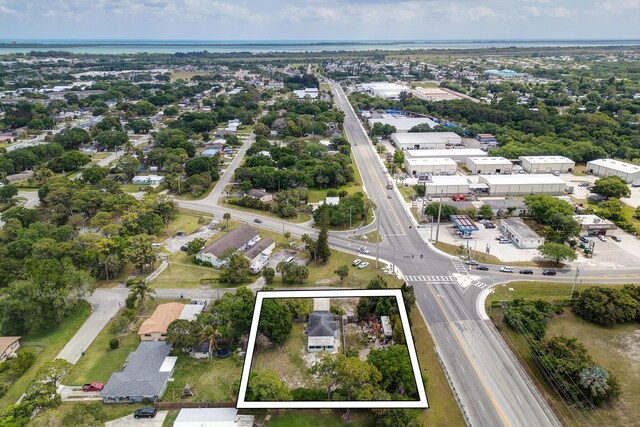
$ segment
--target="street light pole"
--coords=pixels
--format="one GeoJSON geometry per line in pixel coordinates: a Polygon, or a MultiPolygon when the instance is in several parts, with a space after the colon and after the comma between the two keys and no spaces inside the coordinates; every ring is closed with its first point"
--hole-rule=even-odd
{"type": "Polygon", "coordinates": [[[380,218],[378,214],[376,214],[377,223],[376,236],[376,269],[378,268],[379,254],[379,244],[380,236],[379,232],[380,228],[380,218]]]}
{"type": "Polygon", "coordinates": [[[349,218],[349,229],[353,228],[352,227],[352,206],[349,206],[349,213],[350,211],[349,218]]]}
{"type": "Polygon", "coordinates": [[[441,217],[442,202],[443,196],[443,191],[445,190],[441,190],[439,205],[438,212],[437,225],[436,232],[436,236],[435,243],[438,243],[439,239],[439,229],[441,217]]]}
{"type": "Polygon", "coordinates": [[[579,273],[579,267],[576,267],[576,272],[572,286],[570,297],[570,299],[571,301],[574,293],[575,288],[579,273]]]}

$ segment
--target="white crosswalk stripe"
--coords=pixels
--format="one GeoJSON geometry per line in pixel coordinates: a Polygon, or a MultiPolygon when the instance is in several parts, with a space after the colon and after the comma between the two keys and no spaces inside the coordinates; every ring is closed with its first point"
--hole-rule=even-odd
{"type": "Polygon", "coordinates": [[[439,283],[444,282],[451,282],[455,280],[450,276],[420,276],[408,275],[404,277],[406,281],[417,282],[435,282],[439,283]]]}
{"type": "Polygon", "coordinates": [[[454,267],[458,273],[463,273],[463,274],[467,272],[466,266],[465,266],[464,262],[459,259],[455,259],[451,259],[452,263],[453,263],[454,267]]]}

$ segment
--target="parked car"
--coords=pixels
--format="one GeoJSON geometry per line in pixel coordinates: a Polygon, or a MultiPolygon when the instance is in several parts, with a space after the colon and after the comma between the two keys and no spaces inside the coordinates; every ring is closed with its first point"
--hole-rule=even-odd
{"type": "Polygon", "coordinates": [[[185,245],[182,245],[180,248],[181,251],[185,251],[185,253],[188,249],[189,248],[185,245]]]}
{"type": "Polygon", "coordinates": [[[617,242],[621,242],[621,238],[619,236],[615,235],[610,237],[612,238],[612,239],[617,242]]]}
{"type": "Polygon", "coordinates": [[[176,236],[184,236],[185,232],[184,234],[184,231],[181,230],[176,232],[176,236]]]}
{"type": "Polygon", "coordinates": [[[472,235],[468,233],[465,233],[464,235],[463,233],[461,237],[464,239],[472,239],[472,235]]]}
{"type": "Polygon", "coordinates": [[[367,267],[370,264],[367,262],[363,262],[358,265],[359,270],[360,269],[363,269],[367,267]]]}
{"type": "Polygon", "coordinates": [[[533,274],[533,270],[529,269],[521,269],[519,272],[520,274],[531,275],[533,274]]]}
{"type": "Polygon", "coordinates": [[[479,265],[479,262],[476,260],[469,260],[465,262],[465,264],[470,265],[479,265]]]}
{"type": "Polygon", "coordinates": [[[95,382],[91,382],[93,383],[84,384],[82,387],[82,391],[86,392],[95,391],[100,391],[104,388],[104,384],[103,383],[95,382]]]}
{"type": "Polygon", "coordinates": [[[489,271],[489,267],[488,267],[485,265],[478,265],[477,267],[476,265],[476,270],[487,271],[489,271]]]}
{"type": "Polygon", "coordinates": [[[557,274],[555,269],[544,269],[542,273],[544,275],[551,276],[555,276],[557,274]]]}
{"type": "Polygon", "coordinates": [[[254,221],[256,223],[262,223],[262,220],[259,218],[255,218],[254,221]]]}
{"type": "Polygon", "coordinates": [[[603,235],[598,235],[598,239],[602,241],[603,242],[607,242],[607,238],[603,235]]]}
{"type": "Polygon", "coordinates": [[[580,236],[579,239],[581,242],[585,243],[589,243],[589,239],[584,236],[580,236]]]}
{"type": "Polygon", "coordinates": [[[494,223],[490,222],[485,222],[484,225],[485,228],[488,229],[495,229],[496,227],[494,223]]]}
{"type": "Polygon", "coordinates": [[[464,201],[465,199],[465,195],[461,194],[455,194],[452,198],[453,201],[464,201]]]}
{"type": "Polygon", "coordinates": [[[581,182],[579,185],[579,187],[588,187],[592,184],[589,182],[581,182]]]}
{"type": "Polygon", "coordinates": [[[502,266],[501,268],[500,266],[500,272],[511,273],[515,272],[514,271],[513,267],[506,266],[502,266]]]}
{"type": "Polygon", "coordinates": [[[511,240],[509,239],[505,239],[501,238],[500,240],[499,238],[499,243],[502,244],[510,244],[511,242],[511,240]]]}
{"type": "Polygon", "coordinates": [[[356,259],[352,262],[352,266],[356,266],[360,264],[363,261],[360,259],[356,259]]]}
{"type": "Polygon", "coordinates": [[[369,248],[361,247],[357,249],[357,252],[365,254],[369,254],[370,252],[369,248]]]}
{"type": "Polygon", "coordinates": [[[153,418],[155,417],[157,413],[157,409],[155,408],[150,407],[146,407],[136,410],[134,413],[134,418],[153,418]]]}

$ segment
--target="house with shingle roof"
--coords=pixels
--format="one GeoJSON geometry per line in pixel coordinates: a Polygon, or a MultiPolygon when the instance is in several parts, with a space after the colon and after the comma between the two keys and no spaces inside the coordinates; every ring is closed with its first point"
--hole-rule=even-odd
{"type": "Polygon", "coordinates": [[[314,299],[314,311],[309,315],[307,335],[308,335],[308,345],[307,350],[310,352],[318,352],[323,350],[333,352],[337,351],[337,344],[338,326],[333,314],[329,311],[330,309],[329,299],[314,299]]]}
{"type": "Polygon", "coordinates": [[[253,243],[257,242],[260,238],[258,231],[253,227],[247,225],[243,225],[228,232],[222,237],[199,251],[195,258],[203,262],[208,262],[215,267],[221,267],[227,260],[223,258],[223,254],[230,249],[244,251],[253,243]]]}
{"type": "Polygon", "coordinates": [[[167,336],[167,331],[170,324],[175,320],[179,318],[184,309],[185,305],[180,303],[172,302],[173,303],[159,304],[151,316],[143,322],[139,329],[138,333],[142,341],[165,341],[167,336]]]}

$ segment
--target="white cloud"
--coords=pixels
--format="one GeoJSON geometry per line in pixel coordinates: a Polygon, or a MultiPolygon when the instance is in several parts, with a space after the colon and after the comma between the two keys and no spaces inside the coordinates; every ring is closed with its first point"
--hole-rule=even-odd
{"type": "Polygon", "coordinates": [[[606,0],[599,5],[609,12],[616,14],[622,14],[626,13],[630,11],[640,11],[640,0],[606,0]]]}

